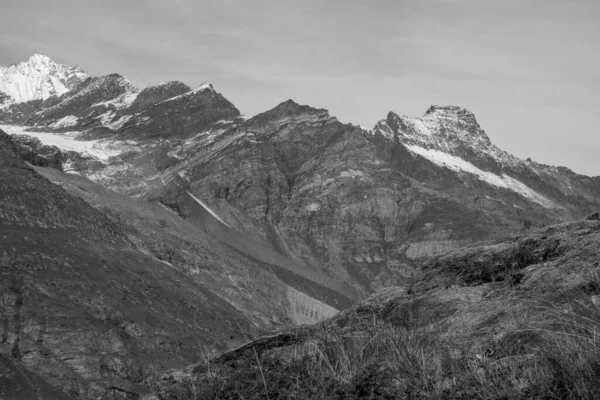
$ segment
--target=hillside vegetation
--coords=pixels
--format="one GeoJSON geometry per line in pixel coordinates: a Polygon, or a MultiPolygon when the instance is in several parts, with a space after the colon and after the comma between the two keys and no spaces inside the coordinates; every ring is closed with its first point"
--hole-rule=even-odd
{"type": "Polygon", "coordinates": [[[400,398],[505,399],[530,398],[553,399],[600,399],[600,266],[599,262],[600,222],[597,214],[583,221],[550,226],[508,241],[488,242],[457,250],[429,261],[414,282],[407,286],[384,289],[360,304],[316,326],[299,328],[263,337],[231,351],[181,370],[172,370],[162,376],[154,386],[159,399],[396,399],[400,398]]]}

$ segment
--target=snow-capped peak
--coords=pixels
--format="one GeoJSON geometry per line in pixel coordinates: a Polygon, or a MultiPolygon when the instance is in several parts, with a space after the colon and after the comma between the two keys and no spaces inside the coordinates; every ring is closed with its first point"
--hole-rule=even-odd
{"type": "Polygon", "coordinates": [[[477,156],[484,158],[492,157],[501,165],[514,162],[512,158],[492,144],[489,138],[477,122],[473,113],[464,108],[453,106],[431,106],[422,118],[418,118],[403,116],[390,112],[385,120],[379,121],[373,131],[391,139],[396,134],[399,140],[404,143],[441,151],[450,154],[461,156],[465,149],[471,150],[477,156]]]}
{"type": "Polygon", "coordinates": [[[541,205],[548,208],[554,207],[554,203],[550,200],[507,173],[514,167],[523,166],[525,162],[501,150],[493,144],[477,122],[473,113],[463,108],[454,106],[431,106],[422,118],[414,118],[400,115],[390,112],[385,120],[380,120],[373,130],[373,134],[379,134],[391,140],[398,140],[407,150],[428,160],[435,164],[454,171],[460,174],[475,176],[493,186],[508,189],[541,205]]]}
{"type": "Polygon", "coordinates": [[[41,99],[46,99],[52,96],[60,96],[75,87],[89,76],[80,68],[76,66],[68,66],[56,63],[47,56],[40,54],[34,54],[27,61],[12,65],[8,67],[0,67],[0,91],[4,93],[14,102],[23,102],[41,99]]]}

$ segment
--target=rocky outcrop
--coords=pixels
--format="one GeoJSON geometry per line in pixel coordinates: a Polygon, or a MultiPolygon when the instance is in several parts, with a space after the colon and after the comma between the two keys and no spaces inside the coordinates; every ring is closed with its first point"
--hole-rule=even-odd
{"type": "Polygon", "coordinates": [[[55,146],[50,146],[42,144],[40,140],[26,135],[12,135],[11,138],[13,142],[17,144],[17,151],[23,160],[35,166],[56,168],[54,169],[63,170],[63,162],[66,158],[66,156],[60,149],[55,146]]]}
{"type": "Polygon", "coordinates": [[[4,108],[2,109],[8,108],[9,104],[12,103],[12,99],[6,94],[2,92],[0,92],[0,107],[4,108]]]}

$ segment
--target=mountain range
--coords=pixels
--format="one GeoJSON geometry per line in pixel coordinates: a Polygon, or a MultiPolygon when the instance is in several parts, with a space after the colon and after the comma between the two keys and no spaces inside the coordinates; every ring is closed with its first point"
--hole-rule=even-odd
{"type": "Polygon", "coordinates": [[[600,177],[583,176],[563,167],[556,167],[514,157],[494,145],[471,112],[456,106],[431,106],[422,117],[408,117],[391,111],[371,129],[341,122],[324,110],[287,101],[248,119],[208,82],[193,89],[181,82],[167,82],[140,89],[118,74],[90,78],[83,70],[54,63],[46,56],[34,55],[28,62],[0,69],[0,123],[3,160],[0,225],[2,229],[3,305],[4,328],[0,355],[5,362],[23,369],[22,376],[34,376],[54,391],[77,397],[133,395],[146,392],[148,378],[157,370],[195,362],[206,348],[224,349],[249,339],[249,332],[320,321],[350,307],[381,288],[406,285],[421,278],[423,263],[432,257],[482,241],[504,239],[549,225],[578,220],[600,208],[600,177]]]}

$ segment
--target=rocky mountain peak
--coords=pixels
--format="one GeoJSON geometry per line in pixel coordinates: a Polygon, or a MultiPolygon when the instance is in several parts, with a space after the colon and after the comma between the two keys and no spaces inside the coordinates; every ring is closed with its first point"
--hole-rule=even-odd
{"type": "Polygon", "coordinates": [[[480,127],[476,120],[475,115],[467,109],[461,107],[446,105],[448,106],[432,105],[425,113],[423,118],[438,119],[458,120],[463,123],[474,127],[478,129],[480,127]]]}
{"type": "Polygon", "coordinates": [[[325,116],[329,117],[329,114],[327,110],[314,108],[307,105],[301,105],[290,99],[286,101],[281,103],[274,108],[270,110],[263,114],[271,116],[275,116],[286,117],[304,115],[314,115],[325,116]]]}
{"type": "Polygon", "coordinates": [[[403,142],[408,142],[428,148],[439,148],[444,151],[459,144],[469,147],[487,147],[492,145],[490,140],[478,123],[473,113],[462,107],[433,105],[427,110],[422,118],[417,118],[402,116],[390,111],[385,120],[379,121],[374,130],[391,139],[395,131],[403,142]]]}
{"type": "MultiPolygon", "coordinates": [[[[390,111],[386,119],[379,121],[373,130],[373,134],[380,134],[390,140],[397,140],[412,152],[423,156],[432,160],[436,163],[446,165],[448,156],[456,157],[485,169],[498,169],[502,166],[513,166],[521,162],[495,146],[477,122],[473,113],[461,107],[453,106],[442,106],[434,105],[429,108],[422,118],[402,116],[390,111]]],[[[463,161],[455,160],[458,164],[463,161]]]]}

